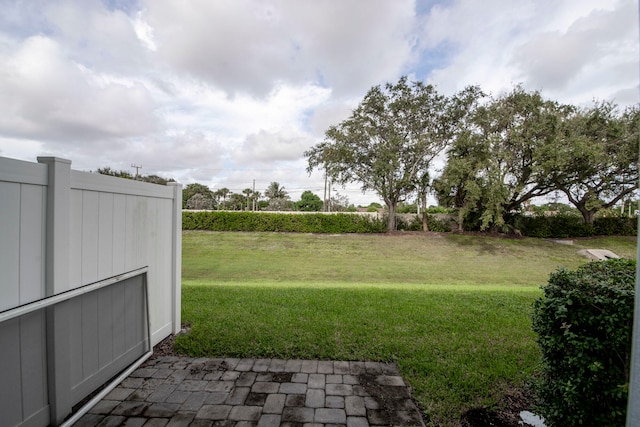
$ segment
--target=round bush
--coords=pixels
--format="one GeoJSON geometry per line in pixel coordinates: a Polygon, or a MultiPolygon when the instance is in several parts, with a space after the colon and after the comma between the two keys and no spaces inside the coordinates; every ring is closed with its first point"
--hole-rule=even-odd
{"type": "Polygon", "coordinates": [[[540,410],[550,426],[620,426],[625,424],[629,376],[635,289],[635,261],[622,259],[587,263],[574,271],[560,270],[552,274],[547,286],[543,287],[544,297],[534,302],[533,329],[538,335],[538,343],[542,353],[542,376],[537,387],[540,400],[540,410]]]}

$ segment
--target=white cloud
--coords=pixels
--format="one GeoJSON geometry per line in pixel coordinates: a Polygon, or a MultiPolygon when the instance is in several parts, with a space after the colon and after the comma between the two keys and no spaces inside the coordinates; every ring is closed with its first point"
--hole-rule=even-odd
{"type": "MultiPolygon", "coordinates": [[[[592,99],[612,99],[624,106],[638,101],[638,6],[634,0],[522,0],[515,2],[508,0],[367,0],[316,1],[310,0],[156,0],[88,2],[82,0],[34,1],[4,0],[0,24],[0,155],[35,161],[37,154],[71,158],[74,168],[91,171],[104,166],[129,170],[132,163],[143,164],[142,172],[241,191],[256,182],[258,190],[277,180],[295,195],[307,189],[322,195],[324,181],[321,172],[308,176],[302,152],[323,139],[325,129],[346,119],[371,86],[396,81],[403,74],[435,84],[441,92],[449,94],[470,84],[479,84],[484,90],[495,94],[511,89],[517,82],[562,102],[590,103],[592,99]]],[[[373,194],[362,197],[357,184],[337,190],[358,204],[377,199],[373,194]]]]}
{"type": "Polygon", "coordinates": [[[46,23],[47,33],[63,45],[69,58],[92,69],[99,69],[108,73],[139,72],[148,59],[147,55],[148,51],[146,41],[140,38],[138,31],[141,25],[136,25],[136,18],[128,16],[124,11],[116,9],[108,10],[102,2],[87,2],[83,0],[63,0],[54,2],[44,2],[41,10],[42,18],[46,23]]]}
{"type": "MultiPolygon", "coordinates": [[[[572,1],[530,0],[515,3],[503,0],[476,2],[472,0],[458,0],[451,3],[436,5],[424,19],[424,30],[420,44],[426,58],[436,53],[441,64],[430,73],[428,80],[446,92],[452,92],[470,84],[480,84],[485,91],[496,93],[507,90],[515,84],[522,83],[531,90],[542,90],[546,96],[566,102],[585,103],[595,96],[609,99],[616,93],[628,93],[629,87],[637,85],[637,76],[626,75],[626,79],[616,80],[611,73],[626,73],[634,67],[638,68],[637,38],[637,4],[631,0],[623,0],[607,3],[608,9],[603,9],[603,3],[596,1],[572,1]]],[[[634,100],[625,99],[626,104],[634,100]]]]}
{"type": "Polygon", "coordinates": [[[330,86],[338,93],[360,93],[372,85],[397,77],[411,53],[413,39],[410,33],[414,26],[413,1],[388,2],[381,0],[367,3],[366,8],[360,1],[352,0],[337,2],[306,2],[284,1],[257,2],[246,0],[223,2],[196,0],[185,4],[166,0],[154,0],[145,2],[145,17],[149,25],[153,28],[159,55],[180,72],[188,73],[230,93],[247,92],[261,96],[268,94],[277,82],[294,85],[318,84],[330,86]]]}
{"type": "MultiPolygon", "coordinates": [[[[601,66],[615,60],[621,54],[626,55],[632,53],[633,46],[629,46],[627,41],[638,31],[634,28],[637,21],[637,6],[631,2],[627,2],[616,10],[606,10],[596,9],[586,16],[576,19],[566,30],[540,33],[523,44],[515,57],[515,62],[521,67],[524,78],[533,85],[557,90],[565,88],[587,71],[588,66],[601,66]]],[[[628,63],[633,63],[634,59],[628,58],[628,63]]]]}
{"type": "Polygon", "coordinates": [[[142,43],[146,48],[152,51],[157,51],[157,46],[155,42],[153,29],[147,22],[142,19],[142,13],[138,12],[135,19],[133,21],[133,27],[137,37],[142,43]]]}
{"type": "Polygon", "coordinates": [[[64,56],[63,48],[56,42],[44,36],[33,36],[21,43],[14,52],[5,52],[0,63],[0,90],[3,94],[3,113],[0,117],[0,131],[6,135],[70,143],[84,144],[110,137],[138,136],[154,129],[153,103],[142,85],[133,83],[128,87],[118,84],[105,84],[89,70],[71,61],[64,56]]]}
{"type": "Polygon", "coordinates": [[[532,87],[545,89],[554,94],[559,95],[578,91],[582,93],[590,91],[594,94],[610,98],[613,93],[630,89],[619,84],[627,85],[634,80],[630,72],[633,68],[637,77],[638,63],[637,29],[637,2],[625,1],[617,4],[618,8],[609,10],[596,9],[572,22],[565,30],[545,32],[536,35],[523,44],[514,58],[514,62],[521,71],[521,75],[525,83],[532,87]]]}
{"type": "Polygon", "coordinates": [[[271,132],[260,130],[259,132],[248,135],[242,145],[236,158],[236,163],[241,164],[249,164],[256,162],[293,161],[301,158],[304,151],[314,144],[314,139],[308,135],[300,134],[295,131],[283,132],[271,132]]]}

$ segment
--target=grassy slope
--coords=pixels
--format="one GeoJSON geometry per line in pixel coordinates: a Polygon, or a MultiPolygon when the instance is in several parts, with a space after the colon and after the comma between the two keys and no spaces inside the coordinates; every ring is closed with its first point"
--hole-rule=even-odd
{"type": "Polygon", "coordinates": [[[560,245],[534,239],[509,240],[497,238],[454,235],[424,237],[419,235],[312,235],[304,234],[187,232],[183,240],[183,321],[193,324],[191,333],[179,339],[176,346],[193,355],[214,355],[396,361],[414,390],[414,394],[434,422],[452,426],[463,411],[474,406],[494,404],[506,388],[523,384],[530,375],[538,359],[535,337],[530,330],[530,309],[549,273],[560,267],[574,268],[585,261],[575,251],[588,247],[604,248],[626,256],[635,257],[635,238],[588,239],[573,246],[560,245]]]}

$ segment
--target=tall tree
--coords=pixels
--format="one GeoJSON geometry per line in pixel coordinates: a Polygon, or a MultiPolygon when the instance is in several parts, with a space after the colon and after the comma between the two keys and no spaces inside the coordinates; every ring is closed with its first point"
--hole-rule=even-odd
{"type": "Polygon", "coordinates": [[[270,183],[264,193],[266,197],[270,200],[277,199],[288,199],[289,197],[286,191],[284,186],[280,186],[279,183],[274,181],[270,183]]]}
{"type": "Polygon", "coordinates": [[[245,205],[245,196],[239,193],[229,193],[228,207],[232,210],[243,210],[243,206],[245,205]]]}
{"type": "Polygon", "coordinates": [[[638,189],[638,147],[640,124],[640,110],[638,105],[626,108],[621,114],[616,105],[610,102],[596,102],[593,106],[578,111],[567,120],[564,140],[553,152],[548,165],[548,172],[558,189],[565,193],[568,199],[581,213],[585,223],[593,223],[595,215],[599,210],[611,208],[638,189]]]}
{"type": "Polygon", "coordinates": [[[222,188],[217,190],[213,193],[216,200],[217,200],[217,204],[219,209],[225,209],[227,208],[226,203],[226,199],[230,193],[229,189],[225,187],[222,188]]]}
{"type": "Polygon", "coordinates": [[[201,210],[209,210],[213,209],[213,201],[211,198],[207,198],[200,193],[196,193],[186,201],[186,209],[201,210]]]}
{"type": "Polygon", "coordinates": [[[363,191],[371,190],[377,193],[386,204],[388,211],[387,231],[396,230],[396,205],[418,189],[428,172],[431,162],[445,147],[454,132],[455,122],[452,118],[450,99],[438,93],[434,87],[420,82],[409,82],[405,76],[395,84],[388,83],[383,87],[375,86],[370,89],[348,119],[329,128],[325,134],[325,140],[304,153],[308,160],[308,172],[317,169],[324,169],[334,182],[343,185],[350,182],[359,182],[363,191]]]}
{"type": "Polygon", "coordinates": [[[459,227],[464,222],[472,226],[478,226],[482,229],[492,228],[501,229],[506,225],[508,215],[520,209],[523,203],[533,198],[548,194],[556,189],[545,168],[549,156],[561,142],[563,120],[572,108],[546,100],[537,92],[527,92],[519,86],[512,91],[476,108],[464,130],[458,134],[448,154],[448,161],[442,175],[435,184],[441,202],[459,209],[459,227]]]}
{"type": "Polygon", "coordinates": [[[322,210],[323,203],[320,197],[310,191],[306,191],[302,193],[300,201],[296,202],[295,209],[301,211],[314,211],[318,212],[322,210]]]}
{"type": "Polygon", "coordinates": [[[208,187],[202,184],[197,183],[193,183],[185,186],[182,192],[183,204],[183,209],[212,209],[214,202],[214,195],[208,187]],[[196,194],[200,194],[201,197],[194,199],[193,203],[188,203],[189,200],[193,198],[196,194]]]}
{"type": "Polygon", "coordinates": [[[243,190],[243,194],[245,195],[246,201],[246,210],[251,210],[252,206],[252,201],[253,201],[252,197],[254,192],[253,191],[251,188],[247,188],[243,190]]]}
{"type": "Polygon", "coordinates": [[[279,211],[292,210],[294,204],[290,201],[290,197],[285,189],[285,187],[280,185],[278,182],[271,182],[267,188],[264,193],[268,200],[268,205],[266,209],[272,211],[279,211]]]}

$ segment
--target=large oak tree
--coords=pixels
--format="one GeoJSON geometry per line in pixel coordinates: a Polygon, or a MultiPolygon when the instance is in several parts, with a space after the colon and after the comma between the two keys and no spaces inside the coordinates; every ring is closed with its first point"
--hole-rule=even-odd
{"type": "Polygon", "coordinates": [[[308,160],[308,172],[322,168],[332,180],[339,184],[359,182],[363,191],[371,190],[377,193],[386,204],[388,211],[387,231],[396,230],[396,206],[411,194],[426,188],[431,161],[445,148],[455,132],[457,121],[464,116],[470,99],[477,99],[480,90],[471,86],[454,99],[448,98],[438,93],[435,87],[418,82],[410,82],[403,76],[396,84],[389,83],[371,88],[349,118],[329,128],[325,134],[325,140],[304,153],[308,160]]]}
{"type": "Polygon", "coordinates": [[[448,160],[441,176],[434,184],[440,203],[458,208],[460,229],[464,221],[471,227],[501,229],[506,226],[508,215],[520,209],[523,203],[533,198],[548,194],[556,189],[545,167],[548,163],[548,157],[561,141],[561,129],[563,118],[572,108],[546,100],[537,92],[527,92],[519,85],[510,92],[495,98],[473,110],[464,132],[459,132],[448,153],[448,160]]]}
{"type": "Polygon", "coordinates": [[[578,110],[566,121],[564,138],[554,149],[548,165],[548,174],[553,180],[555,185],[581,213],[585,223],[592,223],[598,210],[610,208],[638,189],[638,147],[640,123],[640,111],[637,104],[620,112],[615,104],[608,102],[596,102],[591,107],[578,110]]]}

